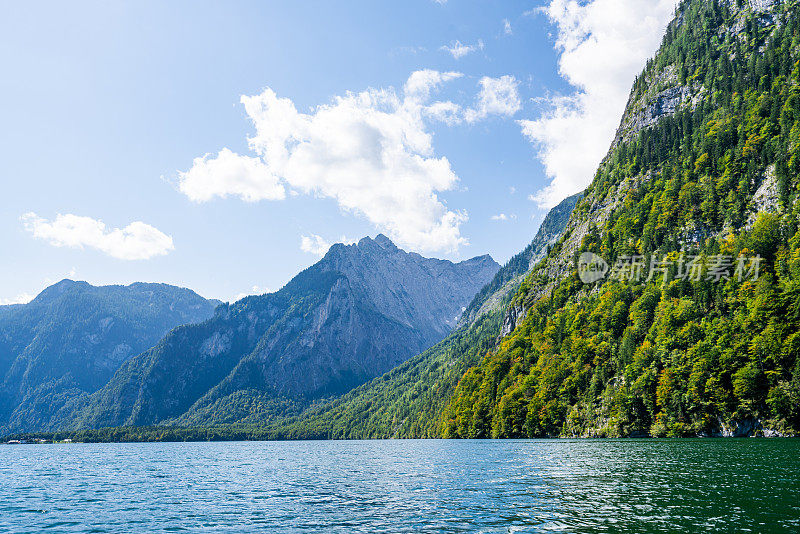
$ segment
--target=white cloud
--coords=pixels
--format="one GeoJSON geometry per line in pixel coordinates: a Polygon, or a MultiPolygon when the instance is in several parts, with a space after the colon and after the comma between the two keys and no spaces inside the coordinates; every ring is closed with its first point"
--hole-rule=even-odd
{"type": "Polygon", "coordinates": [[[300,247],[302,251],[313,254],[320,257],[324,256],[330,248],[331,244],[319,235],[313,234],[309,235],[302,235],[300,247]]]}
{"type": "Polygon", "coordinates": [[[557,96],[550,99],[550,108],[539,119],[519,121],[523,134],[534,143],[551,183],[533,198],[543,207],[553,206],[566,196],[584,189],[591,181],[597,166],[607,151],[625,106],[633,79],[660,44],[664,30],[674,12],[675,0],[591,0],[585,3],[574,0],[551,0],[549,5],[535,11],[546,14],[557,27],[556,49],[560,51],[559,72],[575,89],[574,94],[557,96]]]}
{"type": "Polygon", "coordinates": [[[246,200],[281,198],[280,181],[299,193],[335,199],[343,210],[363,216],[401,245],[420,251],[444,250],[453,251],[467,242],[460,232],[460,225],[468,218],[465,212],[449,210],[437,194],[454,188],[458,180],[447,158],[435,156],[427,120],[450,120],[447,116],[459,114],[456,104],[439,102],[429,106],[430,94],[444,83],[460,77],[461,73],[426,70],[412,73],[400,94],[393,89],[371,89],[334,98],[331,103],[318,106],[309,113],[299,113],[290,98],[279,98],[269,87],[256,96],[243,96],[241,100],[257,131],[249,140],[249,146],[261,159],[250,158],[223,151],[224,161],[239,162],[245,157],[246,164],[261,180],[231,179],[230,165],[223,165],[222,170],[210,168],[209,163],[220,159],[197,158],[191,170],[181,174],[181,190],[195,200],[205,200],[213,196],[237,195],[246,200]]]}
{"type": "Polygon", "coordinates": [[[517,218],[516,214],[507,215],[504,213],[499,213],[501,214],[494,215],[489,218],[493,221],[504,221],[513,220],[517,218]]]}
{"type": "Polygon", "coordinates": [[[230,195],[236,195],[249,202],[264,200],[277,200],[285,198],[285,191],[283,186],[260,159],[237,154],[224,147],[215,158],[208,154],[194,159],[192,168],[187,172],[179,172],[179,190],[195,202],[209,201],[216,196],[224,197],[230,195]]]}
{"type": "Polygon", "coordinates": [[[432,95],[445,84],[462,77],[462,73],[421,70],[411,74],[401,90],[372,88],[359,92],[349,92],[305,113],[299,112],[291,99],[279,97],[270,87],[258,95],[241,97],[241,101],[255,128],[255,134],[248,138],[249,147],[258,157],[241,156],[225,148],[215,157],[196,158],[190,171],[179,173],[179,189],[193,200],[205,201],[214,197],[237,196],[247,201],[284,198],[286,189],[290,195],[302,194],[334,199],[342,210],[364,217],[402,247],[422,252],[439,251],[453,252],[468,242],[459,229],[467,219],[466,211],[450,209],[438,195],[456,188],[458,179],[447,158],[435,155],[430,124],[436,122],[455,124],[475,121],[491,115],[509,116],[521,108],[516,81],[512,76],[480,79],[481,89],[474,107],[466,108],[451,101],[433,101],[432,95]]]}
{"type": "Polygon", "coordinates": [[[412,73],[404,85],[403,92],[407,101],[420,104],[426,102],[430,97],[432,92],[439,89],[445,83],[459,78],[464,75],[459,72],[442,72],[429,69],[424,69],[412,73]]]}
{"type": "Polygon", "coordinates": [[[476,107],[465,111],[465,118],[469,123],[485,118],[489,115],[511,116],[521,109],[521,103],[518,91],[519,82],[512,75],[506,75],[499,78],[484,77],[478,82],[481,87],[476,107]]]}
{"type": "Polygon", "coordinates": [[[35,296],[27,293],[21,293],[16,296],[9,298],[0,298],[0,305],[4,305],[25,304],[33,300],[34,297],[35,296]]]}
{"type": "Polygon", "coordinates": [[[458,40],[453,41],[449,46],[445,45],[439,49],[449,53],[457,60],[475,51],[484,49],[484,43],[480,38],[475,45],[469,45],[462,43],[458,40]]]}
{"type": "Polygon", "coordinates": [[[516,188],[514,186],[510,186],[509,189],[509,194],[514,195],[516,192],[516,188]]]}
{"type": "Polygon", "coordinates": [[[61,247],[81,248],[88,247],[97,249],[115,258],[126,260],[140,260],[166,254],[175,248],[172,238],[152,226],[139,221],[133,222],[123,228],[107,228],[102,221],[83,216],[58,214],[55,220],[51,222],[31,212],[21,216],[25,229],[33,234],[35,238],[42,239],[54,246],[61,247]]]}
{"type": "Polygon", "coordinates": [[[450,101],[439,101],[426,106],[425,111],[426,116],[432,119],[450,125],[460,124],[463,120],[463,111],[461,106],[450,101]]]}
{"type": "Polygon", "coordinates": [[[504,33],[505,35],[509,35],[513,34],[513,33],[510,21],[507,19],[503,19],[504,33]]]}
{"type": "Polygon", "coordinates": [[[368,90],[335,98],[332,103],[319,106],[309,114],[299,113],[290,99],[280,98],[268,87],[259,95],[241,98],[246,110],[256,128],[256,134],[249,139],[250,148],[260,155],[272,173],[282,178],[301,193],[336,199],[342,209],[362,215],[403,245],[420,250],[455,250],[467,241],[460,234],[460,226],[467,218],[465,213],[448,210],[436,193],[454,188],[458,180],[447,158],[434,156],[432,137],[423,119],[426,115],[425,103],[432,88],[456,75],[448,73],[444,75],[416,73],[410,77],[402,97],[393,90],[368,90]]]}
{"type": "MultiPolygon", "coordinates": [[[[313,254],[320,257],[324,256],[332,245],[332,244],[322,237],[315,234],[311,234],[309,235],[302,235],[300,247],[302,251],[313,254]]],[[[335,243],[342,243],[348,245],[356,243],[358,241],[343,236],[335,243]]]]}

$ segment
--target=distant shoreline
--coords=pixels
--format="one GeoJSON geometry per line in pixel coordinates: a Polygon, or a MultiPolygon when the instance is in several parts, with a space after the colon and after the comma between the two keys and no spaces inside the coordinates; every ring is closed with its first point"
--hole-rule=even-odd
{"type": "MultiPolygon", "coordinates": [[[[267,442],[290,441],[386,441],[409,440],[433,440],[464,441],[457,438],[421,437],[343,437],[318,435],[290,436],[279,431],[263,429],[241,429],[162,427],[115,427],[88,431],[11,434],[0,439],[0,445],[38,445],[104,443],[171,443],[204,442],[231,442],[254,441],[267,442]]],[[[774,439],[796,439],[800,436],[782,434],[775,432],[757,432],[746,435],[698,435],[667,437],[655,437],[648,435],[614,436],[550,436],[507,438],[475,438],[482,441],[504,441],[509,439],[528,440],[638,440],[733,439],[755,438],[774,439]]]]}

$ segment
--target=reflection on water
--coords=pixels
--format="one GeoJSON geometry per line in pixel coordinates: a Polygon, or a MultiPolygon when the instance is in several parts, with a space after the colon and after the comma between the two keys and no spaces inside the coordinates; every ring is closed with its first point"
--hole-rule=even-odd
{"type": "Polygon", "coordinates": [[[371,441],[52,445],[0,447],[0,531],[103,532],[161,531],[374,532],[635,532],[800,531],[800,440],[712,440],[371,441]]]}

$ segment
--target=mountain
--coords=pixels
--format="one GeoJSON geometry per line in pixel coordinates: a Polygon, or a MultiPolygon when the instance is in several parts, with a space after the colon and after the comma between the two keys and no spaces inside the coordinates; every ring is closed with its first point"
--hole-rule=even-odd
{"type": "MultiPolygon", "coordinates": [[[[435,438],[441,436],[441,416],[459,380],[470,367],[476,365],[487,351],[495,347],[502,328],[504,312],[528,273],[546,256],[551,245],[558,241],[580,196],[574,195],[564,200],[547,214],[531,243],[521,252],[510,259],[474,297],[460,318],[458,328],[438,344],[379,377],[327,403],[313,407],[298,415],[275,421],[261,430],[261,437],[305,439],[354,439],[403,437],[408,438],[435,438]]],[[[197,420],[184,420],[185,424],[202,424],[197,420]]],[[[252,419],[243,422],[261,423],[252,419]]]]}
{"type": "Polygon", "coordinates": [[[364,238],[356,245],[335,244],[319,262],[299,274],[277,293],[250,297],[218,307],[213,318],[199,324],[182,326],[173,330],[153,348],[126,362],[102,389],[75,402],[48,426],[100,427],[118,425],[144,425],[167,421],[197,424],[231,423],[254,418],[262,421],[322,398],[342,394],[420,353],[447,335],[474,294],[500,269],[488,255],[456,263],[428,258],[401,250],[382,234],[373,239],[364,238]]]}
{"type": "Polygon", "coordinates": [[[470,367],[479,363],[484,354],[495,347],[502,327],[503,314],[527,272],[534,268],[537,259],[547,254],[548,247],[559,237],[580,194],[567,199],[551,210],[528,247],[505,264],[471,301],[468,310],[482,310],[469,320],[459,319],[460,326],[439,343],[379,376],[340,396],[303,408],[252,390],[240,390],[228,396],[216,395],[217,388],[180,417],[166,420],[158,427],[130,427],[95,430],[85,430],[58,431],[59,440],[68,437],[82,441],[179,440],[194,439],[301,439],[421,437],[441,437],[441,416],[459,380],[470,367]]]}
{"type": "Polygon", "coordinates": [[[211,317],[218,302],[204,299],[190,290],[166,285],[137,283],[127,286],[110,286],[96,287],[84,282],[64,280],[45,289],[29,304],[0,307],[0,428],[21,428],[34,427],[47,419],[73,397],[92,392],[103,386],[126,360],[153,345],[171,329],[181,324],[201,321],[211,317]]]}
{"type": "Polygon", "coordinates": [[[503,319],[503,340],[463,375],[441,418],[440,435],[446,437],[795,435],[800,432],[800,183],[800,7],[797,1],[757,0],[745,1],[687,0],[681,3],[658,51],[635,82],[615,140],[559,240],[520,286],[503,319]],[[601,279],[581,278],[580,266],[591,266],[601,279]]]}
{"type": "Polygon", "coordinates": [[[798,2],[722,2],[691,0],[682,2],[658,52],[636,80],[615,140],[597,173],[544,257],[486,314],[477,313],[508,280],[517,280],[521,270],[501,271],[461,317],[465,325],[435,347],[343,397],[268,428],[263,436],[301,438],[613,436],[790,435],[800,432],[800,252],[798,174],[800,167],[800,32],[798,2]],[[612,269],[637,255],[644,265],[672,260],[669,268],[652,279],[616,276],[585,285],[578,274],[578,258],[585,252],[595,253],[612,269]],[[730,280],[681,276],[681,257],[702,265],[731,256],[730,280]],[[743,258],[758,254],[765,259],[759,279],[738,281],[734,268],[740,253],[743,258]]]}

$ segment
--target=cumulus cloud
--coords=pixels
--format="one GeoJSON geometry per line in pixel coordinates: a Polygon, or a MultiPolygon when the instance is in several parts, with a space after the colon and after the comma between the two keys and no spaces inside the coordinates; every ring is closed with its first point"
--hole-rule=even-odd
{"type": "Polygon", "coordinates": [[[434,120],[445,123],[449,125],[455,125],[461,123],[463,120],[463,110],[461,106],[450,101],[442,101],[438,102],[434,102],[425,108],[425,112],[426,116],[434,120]]]}
{"type": "Polygon", "coordinates": [[[552,182],[533,197],[543,207],[551,207],[567,196],[583,189],[590,183],[597,166],[605,154],[614,135],[627,100],[631,84],[647,59],[653,55],[661,41],[664,30],[674,12],[676,0],[591,0],[585,3],[574,0],[551,0],[550,4],[535,11],[544,14],[557,26],[556,48],[560,53],[559,72],[575,89],[575,93],[551,97],[547,111],[537,119],[519,121],[523,133],[537,148],[538,156],[552,182]]]}
{"type": "Polygon", "coordinates": [[[458,40],[453,41],[450,45],[443,45],[440,49],[447,52],[452,55],[454,59],[459,59],[473,52],[484,49],[484,43],[480,38],[475,45],[469,45],[462,43],[458,40]]]}
{"type": "Polygon", "coordinates": [[[310,114],[299,113],[290,99],[278,97],[270,88],[259,95],[242,97],[242,102],[256,129],[256,134],[249,139],[250,148],[261,156],[270,170],[302,193],[335,199],[341,208],[364,216],[399,242],[420,250],[455,250],[467,241],[460,235],[460,226],[467,218],[466,213],[448,210],[436,192],[451,190],[456,184],[457,178],[447,158],[434,156],[432,137],[423,120],[426,95],[442,78],[427,78],[421,81],[412,76],[404,98],[392,90],[368,90],[335,98],[332,103],[319,106],[310,114]]]}
{"type": "MultiPolygon", "coordinates": [[[[320,257],[324,256],[333,244],[317,234],[311,234],[309,235],[302,235],[300,247],[302,251],[313,254],[320,257]]],[[[356,240],[350,239],[344,236],[343,236],[336,242],[348,245],[356,243],[356,240]]]]}
{"type": "Polygon", "coordinates": [[[498,78],[494,78],[486,76],[480,79],[478,83],[480,89],[474,105],[470,107],[463,107],[451,101],[435,102],[426,106],[423,111],[428,117],[450,125],[466,122],[471,123],[484,119],[492,115],[510,117],[517,113],[522,107],[518,89],[519,82],[514,76],[505,75],[498,78]]]}
{"type": "Polygon", "coordinates": [[[302,235],[300,247],[302,251],[313,254],[320,257],[324,256],[330,248],[331,244],[319,235],[313,234],[309,235],[302,235]]]}
{"type": "MultiPolygon", "coordinates": [[[[433,123],[455,124],[475,121],[492,115],[509,116],[521,108],[516,81],[513,76],[480,79],[480,92],[473,107],[465,107],[449,100],[439,101],[432,97],[445,84],[462,77],[462,73],[421,70],[411,74],[400,90],[370,88],[360,92],[348,92],[305,113],[299,112],[291,99],[279,96],[269,87],[256,95],[240,97],[246,112],[255,127],[255,133],[248,138],[248,145],[257,157],[245,156],[223,149],[215,156],[208,155],[195,159],[192,168],[179,174],[179,189],[194,201],[207,201],[214,197],[237,196],[246,201],[283,199],[286,192],[334,199],[342,210],[365,218],[401,246],[422,252],[439,251],[453,252],[468,242],[459,229],[467,219],[467,212],[449,208],[439,195],[456,187],[458,179],[447,158],[435,155],[431,127],[433,123]]],[[[308,247],[323,247],[309,235],[308,247]]]]}
{"type": "Polygon", "coordinates": [[[142,260],[165,254],[175,249],[172,238],[154,227],[139,221],[133,222],[123,228],[107,228],[103,222],[89,217],[66,214],[58,214],[54,221],[49,221],[31,212],[21,216],[25,229],[33,234],[35,238],[42,239],[54,246],[61,247],[82,248],[87,247],[96,249],[115,258],[125,260],[142,260]]]}
{"type": "Polygon", "coordinates": [[[432,92],[439,89],[445,83],[460,78],[464,74],[457,72],[444,72],[428,69],[423,69],[412,73],[407,80],[403,89],[405,97],[409,104],[414,103],[421,104],[427,101],[430,97],[432,92]]]}
{"type": "Polygon", "coordinates": [[[239,155],[224,147],[214,158],[209,154],[194,159],[193,164],[189,172],[179,172],[179,190],[195,202],[209,201],[216,196],[224,197],[230,195],[238,196],[246,201],[253,202],[261,200],[279,200],[285,198],[285,191],[283,186],[264,163],[258,158],[239,155]]]}
{"type": "Polygon", "coordinates": [[[469,122],[474,122],[490,115],[511,116],[521,109],[521,103],[518,91],[519,82],[512,76],[506,75],[499,78],[484,77],[478,82],[481,88],[476,107],[466,110],[465,119],[469,122]]]}
{"type": "Polygon", "coordinates": [[[493,221],[504,221],[513,220],[517,218],[516,214],[507,215],[504,213],[499,213],[501,214],[494,215],[489,218],[493,221]]]}

